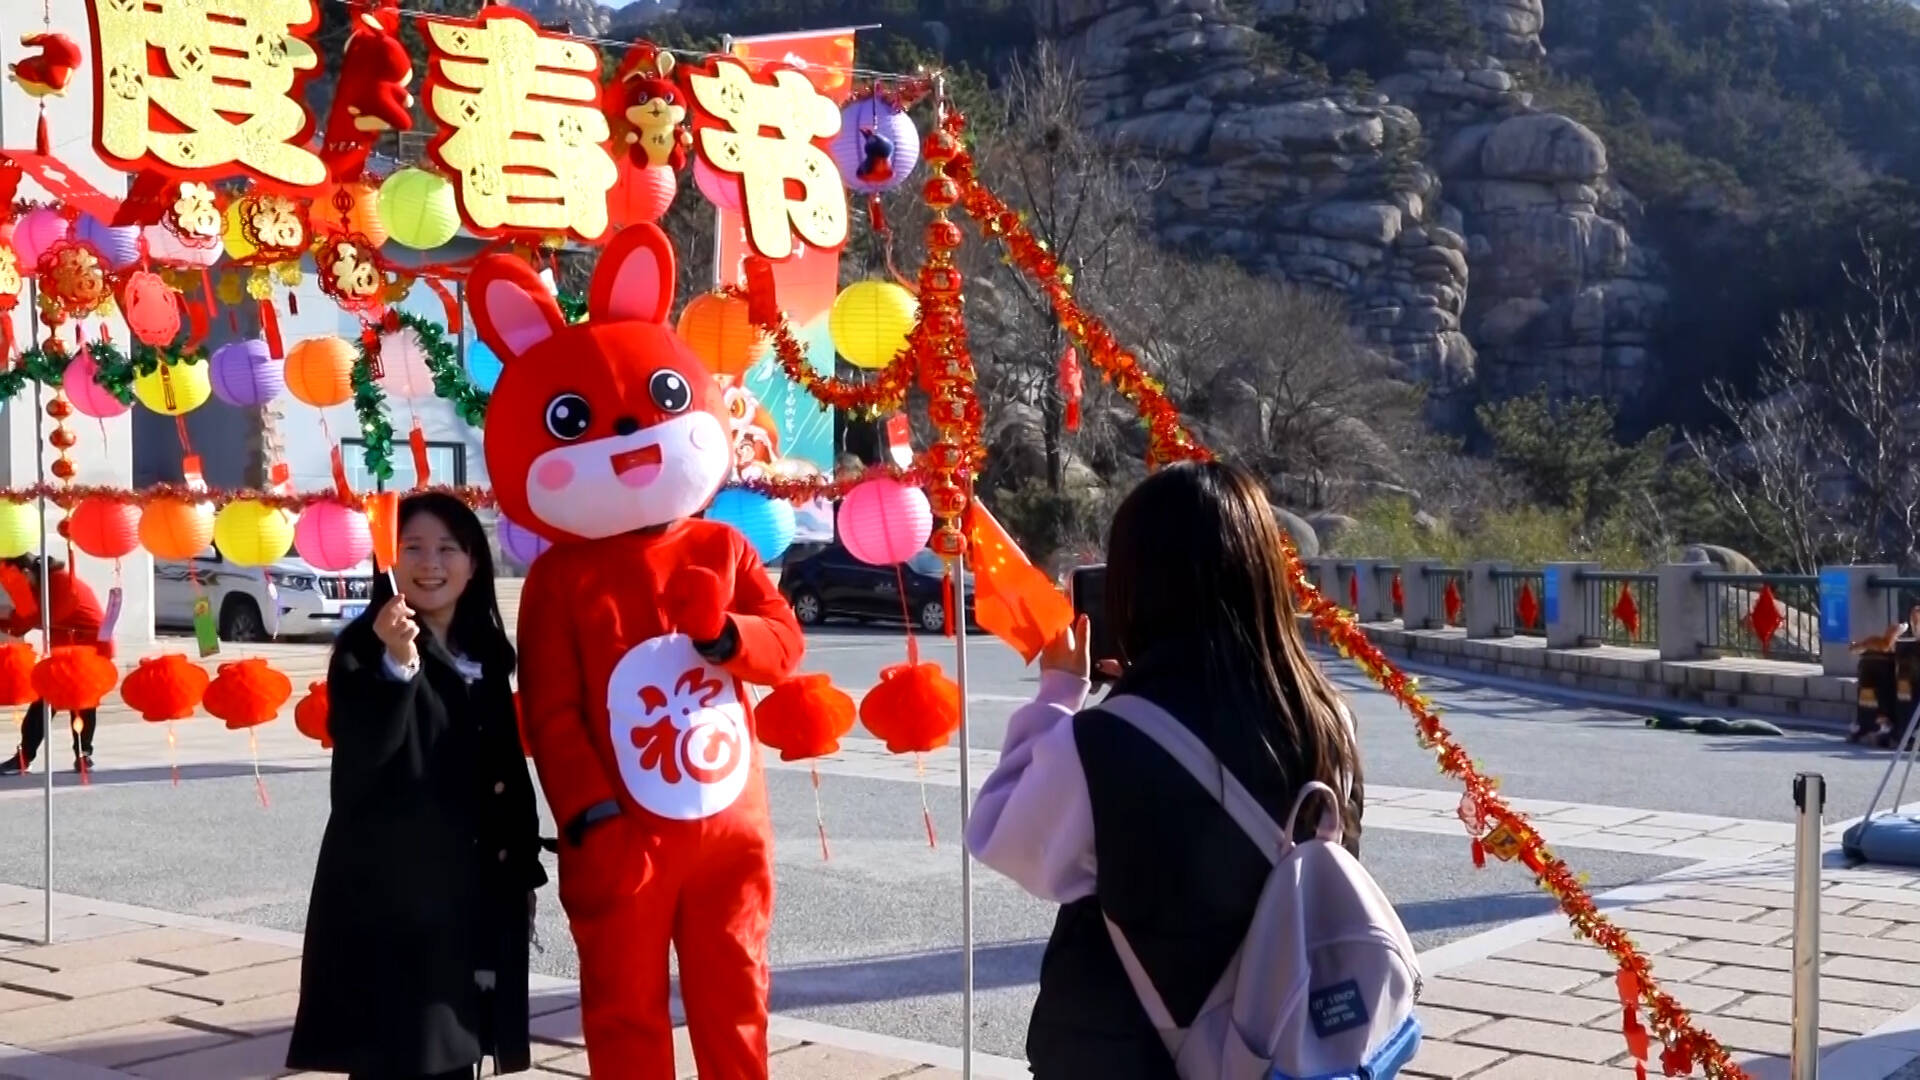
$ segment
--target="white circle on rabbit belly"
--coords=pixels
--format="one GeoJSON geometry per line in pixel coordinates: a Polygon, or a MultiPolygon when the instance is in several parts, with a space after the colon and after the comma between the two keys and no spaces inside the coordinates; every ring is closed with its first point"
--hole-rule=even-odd
{"type": "Polygon", "coordinates": [[[671,634],[652,638],[630,649],[616,665],[608,680],[608,711],[612,744],[623,782],[639,806],[661,817],[676,820],[702,820],[728,808],[744,790],[751,772],[752,745],[742,704],[732,675],[702,659],[686,635],[671,634]],[[664,720],[672,725],[671,739],[646,766],[634,733],[648,731],[664,720]],[[689,767],[715,772],[711,778],[697,778],[689,767]],[[648,708],[651,689],[665,707],[648,708]]]}

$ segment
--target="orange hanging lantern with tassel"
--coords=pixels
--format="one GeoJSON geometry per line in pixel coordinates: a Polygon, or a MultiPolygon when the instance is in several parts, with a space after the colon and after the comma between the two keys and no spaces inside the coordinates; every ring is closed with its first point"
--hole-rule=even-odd
{"type": "Polygon", "coordinates": [[[323,749],[331,749],[334,745],[330,736],[329,717],[329,704],[325,680],[310,682],[309,690],[296,706],[294,714],[295,726],[301,734],[319,743],[323,749]]]}
{"type": "Polygon", "coordinates": [[[0,646],[0,706],[14,707],[27,705],[38,699],[33,682],[33,674],[38,657],[33,647],[23,642],[11,642],[0,646]]]}
{"type": "Polygon", "coordinates": [[[880,683],[869,692],[859,705],[860,722],[893,753],[929,752],[945,747],[960,724],[960,697],[958,685],[945,676],[938,663],[898,664],[882,670],[880,683]]]}
{"type": "Polygon", "coordinates": [[[833,686],[828,674],[802,674],[779,685],[755,707],[755,719],[759,740],[765,745],[780,752],[782,761],[796,761],[833,754],[840,749],[840,741],[853,727],[856,707],[850,696],[833,686]]]}
{"type": "Polygon", "coordinates": [[[194,714],[209,686],[210,677],[204,669],[181,654],[170,653],[155,657],[143,657],[134,671],[128,674],[121,687],[121,697],[125,704],[151,723],[187,719],[194,714]]]}
{"type": "Polygon", "coordinates": [[[270,666],[266,660],[255,657],[220,665],[217,675],[204,693],[204,705],[208,713],[222,720],[229,730],[245,730],[270,722],[292,695],[292,684],[288,677],[270,666]]]}
{"type": "Polygon", "coordinates": [[[36,696],[54,712],[81,712],[97,708],[105,695],[112,690],[118,680],[118,671],[114,664],[89,645],[56,647],[51,656],[39,662],[33,670],[32,683],[36,696]]]}

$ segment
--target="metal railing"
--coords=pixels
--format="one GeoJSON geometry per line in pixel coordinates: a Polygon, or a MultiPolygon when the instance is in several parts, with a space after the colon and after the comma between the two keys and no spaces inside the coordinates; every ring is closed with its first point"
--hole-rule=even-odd
{"type": "Polygon", "coordinates": [[[1495,632],[1510,635],[1545,636],[1544,610],[1545,588],[1543,570],[1494,569],[1491,575],[1496,586],[1497,608],[1495,619],[1495,632]]]}
{"type": "Polygon", "coordinates": [[[1705,649],[1714,654],[1817,663],[1820,658],[1818,577],[1812,575],[1738,574],[1710,572],[1697,575],[1704,592],[1707,615],[1705,649]]]}
{"type": "Polygon", "coordinates": [[[1577,578],[1582,596],[1581,634],[1583,643],[1602,644],[1651,649],[1658,647],[1659,578],[1655,573],[1637,572],[1593,571],[1580,573],[1577,578]]]}
{"type": "Polygon", "coordinates": [[[1429,616],[1440,627],[1465,626],[1467,588],[1467,576],[1465,570],[1449,568],[1429,568],[1423,576],[1429,616]],[[1450,605],[1447,598],[1450,584],[1453,591],[1454,600],[1450,605]]]}

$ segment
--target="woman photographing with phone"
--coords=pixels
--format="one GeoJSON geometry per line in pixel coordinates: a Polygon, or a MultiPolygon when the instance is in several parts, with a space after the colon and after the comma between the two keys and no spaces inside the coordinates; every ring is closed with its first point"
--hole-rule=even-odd
{"type": "Polygon", "coordinates": [[[520,743],[510,680],[516,659],[498,611],[490,548],[473,510],[449,495],[412,495],[400,503],[398,549],[392,576],[376,575],[368,611],[343,630],[333,650],[327,684],[333,756],[330,817],[321,848],[307,920],[299,1007],[286,1064],[300,1070],[343,1072],[368,1080],[473,1077],[483,1057],[493,1057],[498,1073],[528,1069],[528,953],[535,890],[544,883],[534,791],[520,743]]]}

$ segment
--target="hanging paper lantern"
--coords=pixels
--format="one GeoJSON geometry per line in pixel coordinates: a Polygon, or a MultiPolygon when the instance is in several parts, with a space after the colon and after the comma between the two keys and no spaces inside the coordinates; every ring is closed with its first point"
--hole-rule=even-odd
{"type": "Polygon", "coordinates": [[[71,233],[70,223],[57,211],[48,207],[40,207],[29,211],[18,219],[14,227],[12,245],[25,273],[30,275],[39,262],[42,255],[57,243],[68,238],[71,233]]]}
{"type": "Polygon", "coordinates": [[[290,548],[294,538],[294,522],[291,513],[251,500],[242,499],[229,503],[218,511],[215,518],[214,543],[226,559],[240,566],[266,566],[284,557],[290,548]]]}
{"type": "Polygon", "coordinates": [[[69,537],[77,548],[89,555],[104,559],[121,559],[140,548],[139,531],[140,509],[136,504],[97,497],[82,499],[67,519],[69,537]]]}
{"type": "Polygon", "coordinates": [[[467,344],[466,366],[469,378],[477,389],[491,393],[503,371],[503,364],[492,350],[476,337],[467,344]]]}
{"type": "Polygon", "coordinates": [[[514,561],[523,567],[530,567],[537,558],[552,546],[551,542],[530,530],[515,524],[503,514],[498,517],[499,538],[504,552],[514,561]]]}
{"type": "Polygon", "coordinates": [[[695,154],[693,170],[696,187],[707,200],[722,209],[739,213],[742,207],[742,197],[739,178],[724,174],[708,165],[704,158],[695,154]]]}
{"type": "Polygon", "coordinates": [[[38,658],[35,649],[25,642],[15,641],[0,644],[0,707],[16,707],[29,704],[38,698],[33,685],[33,674],[38,658]]]}
{"type": "Polygon", "coordinates": [[[203,705],[209,714],[222,720],[229,730],[243,730],[272,721],[292,694],[292,683],[286,675],[273,668],[263,658],[253,657],[220,665],[217,674],[205,691],[203,705]]]}
{"type": "Polygon", "coordinates": [[[898,284],[884,281],[862,281],[850,285],[838,295],[829,313],[829,328],[836,351],[854,366],[869,369],[883,368],[907,347],[909,334],[918,318],[918,303],[913,294],[898,284]]]}
{"type": "Polygon", "coordinates": [[[16,558],[37,547],[41,520],[37,505],[30,502],[0,501],[0,559],[16,558]]]}
{"type": "Polygon", "coordinates": [[[850,696],[833,686],[828,674],[802,674],[781,684],[755,706],[754,716],[757,733],[763,744],[780,752],[782,761],[793,761],[829,755],[839,751],[839,740],[851,730],[855,717],[855,705],[850,696]]]}
{"type": "Polygon", "coordinates": [[[149,723],[189,719],[199,706],[210,683],[210,677],[205,669],[181,654],[171,653],[159,656],[142,658],[135,670],[127,675],[121,686],[121,700],[149,723]]]}
{"type": "Polygon", "coordinates": [[[179,333],[182,321],[179,293],[157,274],[145,271],[135,271],[128,275],[121,293],[121,310],[130,330],[142,343],[157,347],[169,345],[179,333]]]}
{"type": "Polygon", "coordinates": [[[889,566],[907,561],[926,546],[933,527],[933,516],[928,499],[920,489],[889,477],[878,477],[858,483],[842,500],[836,526],[842,543],[855,558],[872,565],[889,566]]]}
{"type": "Polygon", "coordinates": [[[170,498],[156,498],[149,502],[140,515],[138,530],[139,541],[155,559],[170,561],[185,561],[200,555],[213,541],[216,514],[210,504],[170,498]]]}
{"type": "Polygon", "coordinates": [[[418,250],[431,250],[450,242],[460,229],[460,217],[454,188],[450,181],[437,173],[417,168],[405,168],[394,173],[381,184],[378,202],[378,213],[393,240],[401,245],[418,250]]]}
{"type": "Polygon", "coordinates": [[[331,749],[334,745],[330,736],[329,705],[325,680],[310,682],[309,690],[296,705],[294,715],[295,728],[304,736],[319,742],[323,749],[331,749]]]}
{"type": "Polygon", "coordinates": [[[55,712],[78,712],[97,708],[104,697],[118,681],[118,671],[112,661],[103,656],[91,645],[57,646],[48,658],[40,661],[34,668],[32,681],[36,696],[55,712]]]}
{"type": "Polygon", "coordinates": [[[198,408],[211,398],[212,390],[208,364],[203,362],[181,362],[173,365],[162,360],[151,373],[135,375],[133,388],[136,398],[150,411],[171,416],[181,416],[198,408]]]}
{"type": "Polygon", "coordinates": [[[358,510],[330,500],[310,503],[301,513],[295,525],[295,546],[300,557],[320,570],[334,572],[350,570],[365,561],[373,551],[373,540],[367,515],[358,510]]]}
{"type": "Polygon", "coordinates": [[[265,340],[252,339],[230,342],[219,347],[209,359],[211,388],[214,395],[224,402],[238,407],[255,407],[267,404],[286,389],[282,365],[271,358],[269,347],[265,340]]]}
{"type": "Polygon", "coordinates": [[[316,195],[309,211],[309,220],[315,235],[338,234],[357,234],[377,249],[389,239],[389,232],[380,214],[381,190],[371,183],[360,179],[340,184],[325,185],[316,195]]]}
{"type": "Polygon", "coordinates": [[[861,701],[859,711],[862,724],[893,753],[924,753],[944,748],[959,725],[960,698],[958,685],[944,675],[938,663],[899,664],[882,670],[881,680],[861,701]]]}
{"type": "Polygon", "coordinates": [[[432,372],[428,366],[426,350],[419,333],[413,328],[404,326],[398,330],[381,336],[379,358],[381,374],[377,382],[387,393],[409,399],[430,396],[434,393],[432,372]]]}
{"type": "Polygon", "coordinates": [[[110,226],[89,214],[81,213],[73,228],[74,238],[95,251],[109,267],[116,270],[123,269],[139,261],[141,254],[139,226],[110,226]]]}
{"type": "Polygon", "coordinates": [[[637,168],[627,163],[621,163],[617,183],[607,194],[610,226],[615,229],[631,225],[655,222],[665,214],[677,195],[677,177],[670,166],[662,165],[637,168]]]}
{"type": "Polygon", "coordinates": [[[793,541],[797,527],[793,506],[785,500],[772,498],[744,488],[726,488],[717,493],[704,515],[707,519],[726,523],[739,530],[758,554],[763,563],[773,563],[793,541]]]}
{"type": "Polygon", "coordinates": [[[680,335],[713,374],[727,376],[743,374],[768,354],[769,348],[764,336],[750,320],[748,304],[743,298],[707,293],[693,298],[682,312],[677,327],[680,335]]]}
{"type": "Polygon", "coordinates": [[[236,261],[246,260],[258,253],[259,248],[246,237],[244,228],[242,199],[235,199],[226,208],[223,218],[222,246],[227,256],[236,261]]]}
{"type": "Polygon", "coordinates": [[[829,151],[847,188],[865,194],[890,190],[906,181],[920,160],[920,136],[910,117],[895,107],[874,97],[846,105],[842,110],[842,126],[829,145],[829,151]]]}
{"type": "Polygon", "coordinates": [[[352,372],[358,354],[352,344],[339,337],[310,338],[296,344],[287,353],[285,364],[285,385],[295,398],[307,404],[323,408],[342,404],[352,398],[352,372]]]}
{"type": "Polygon", "coordinates": [[[82,348],[69,363],[62,375],[62,390],[76,410],[89,418],[104,419],[116,417],[130,410],[131,405],[121,401],[98,383],[98,368],[89,348],[82,348]]]}
{"type": "Polygon", "coordinates": [[[195,242],[184,239],[164,225],[149,225],[142,230],[142,237],[149,260],[164,265],[190,269],[211,267],[224,254],[223,248],[218,239],[202,242],[195,242]]]}

